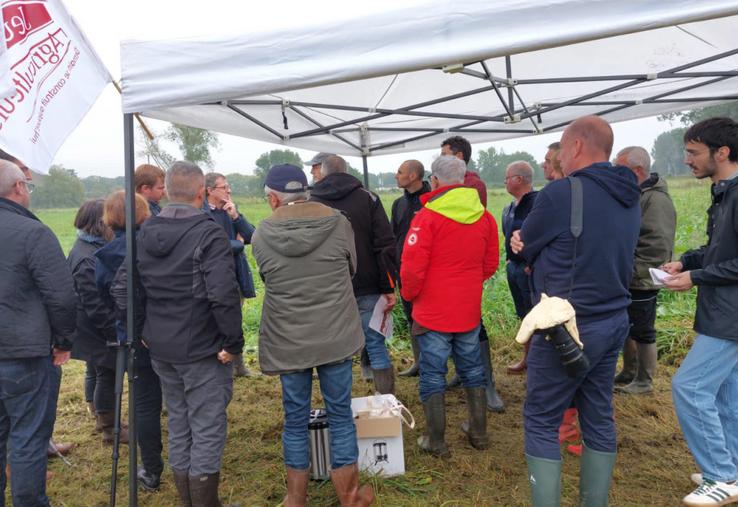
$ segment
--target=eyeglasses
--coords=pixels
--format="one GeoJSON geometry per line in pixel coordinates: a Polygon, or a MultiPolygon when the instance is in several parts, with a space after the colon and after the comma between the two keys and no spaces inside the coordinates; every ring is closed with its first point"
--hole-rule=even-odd
{"type": "Polygon", "coordinates": [[[224,185],[212,187],[214,189],[223,189],[227,191],[229,191],[231,190],[231,186],[227,184],[225,185],[224,185]]]}
{"type": "Polygon", "coordinates": [[[31,182],[27,180],[20,180],[20,182],[24,184],[26,187],[28,193],[31,194],[35,190],[36,186],[36,185],[31,182]]]}

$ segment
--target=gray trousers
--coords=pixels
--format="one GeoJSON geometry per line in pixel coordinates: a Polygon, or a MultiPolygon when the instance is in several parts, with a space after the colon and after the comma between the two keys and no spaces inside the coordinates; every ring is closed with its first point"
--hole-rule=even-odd
{"type": "Polygon", "coordinates": [[[159,361],[152,358],[152,366],[160,379],[168,411],[168,425],[169,463],[172,469],[179,472],[188,472],[190,476],[195,476],[219,472],[227,433],[227,418],[226,409],[232,397],[232,364],[224,365],[215,356],[186,364],[176,364],[159,361]]]}

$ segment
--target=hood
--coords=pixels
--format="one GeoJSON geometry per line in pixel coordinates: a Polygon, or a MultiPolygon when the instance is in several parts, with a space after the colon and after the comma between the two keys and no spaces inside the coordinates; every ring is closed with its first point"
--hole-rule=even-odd
{"type": "Polygon", "coordinates": [[[662,178],[655,172],[651,172],[649,178],[640,184],[641,192],[645,192],[650,190],[659,191],[666,193],[668,192],[667,182],[662,178]]]}
{"type": "Polygon", "coordinates": [[[431,191],[431,189],[430,185],[428,181],[422,181],[422,185],[420,189],[415,192],[409,192],[409,191],[405,189],[403,194],[407,197],[414,196],[418,196],[422,195],[431,191]]]}
{"type": "Polygon", "coordinates": [[[613,166],[609,161],[593,164],[586,168],[575,172],[571,176],[587,178],[593,181],[606,191],[610,195],[624,208],[629,208],[639,204],[640,194],[640,189],[637,183],[637,179],[634,173],[626,167],[620,166],[613,166]]]}
{"type": "Polygon", "coordinates": [[[170,218],[159,215],[148,219],[143,225],[139,233],[139,239],[144,249],[151,255],[157,257],[163,257],[168,255],[172,252],[183,236],[184,236],[193,228],[205,221],[212,220],[211,217],[203,213],[198,214],[184,218],[170,218]]]}
{"type": "Polygon", "coordinates": [[[272,216],[262,221],[257,230],[256,235],[272,249],[281,255],[287,257],[303,257],[322,245],[340,221],[341,212],[316,203],[307,202],[279,208],[272,216]]]}
{"type": "Polygon", "coordinates": [[[94,254],[101,264],[111,271],[115,272],[124,260],[126,255],[126,238],[125,231],[119,230],[114,230],[115,238],[97,250],[94,254]]]}
{"type": "Polygon", "coordinates": [[[429,209],[459,223],[466,224],[471,224],[477,222],[481,217],[485,211],[479,199],[479,195],[476,189],[458,185],[452,185],[439,188],[421,196],[421,202],[429,209]]]}
{"type": "Polygon", "coordinates": [[[311,195],[324,200],[339,200],[355,190],[363,187],[362,183],[355,177],[347,173],[334,173],[327,176],[315,184],[310,191],[311,195]]]}

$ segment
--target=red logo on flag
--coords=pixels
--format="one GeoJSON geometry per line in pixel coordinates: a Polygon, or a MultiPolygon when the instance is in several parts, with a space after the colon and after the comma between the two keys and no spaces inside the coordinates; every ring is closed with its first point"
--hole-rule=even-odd
{"type": "Polygon", "coordinates": [[[51,22],[51,17],[44,4],[39,2],[35,3],[27,2],[29,3],[16,3],[4,6],[2,10],[6,43],[7,48],[9,49],[16,44],[23,42],[30,34],[42,28],[51,22]]]}

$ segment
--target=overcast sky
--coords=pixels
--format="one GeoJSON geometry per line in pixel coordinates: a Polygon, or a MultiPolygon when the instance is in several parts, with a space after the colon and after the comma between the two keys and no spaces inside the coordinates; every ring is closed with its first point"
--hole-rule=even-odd
{"type": "MultiPolygon", "coordinates": [[[[333,0],[253,2],[236,1],[184,2],[180,0],[128,0],[115,2],[96,0],[64,0],[65,5],[78,22],[115,79],[120,77],[119,43],[126,39],[158,39],[250,31],[268,31],[297,26],[319,26],[323,21],[356,17],[376,12],[421,4],[426,0],[373,0],[369,2],[350,2],[333,0]]],[[[86,117],[56,155],[55,162],[77,170],[81,176],[98,175],[113,177],[123,175],[122,117],[118,92],[110,84],[86,117]]],[[[221,134],[221,147],[214,157],[216,171],[250,173],[258,156],[267,151],[285,147],[221,134]]],[[[649,150],[658,134],[672,127],[668,124],[650,118],[614,124],[615,149],[630,145],[642,145],[649,150]]],[[[560,133],[542,135],[473,146],[476,153],[491,146],[510,152],[524,149],[541,161],[548,144],[559,139],[560,133]]],[[[394,171],[403,160],[415,157],[428,165],[439,150],[379,156],[368,159],[370,172],[394,171]]],[[[167,125],[162,122],[144,119],[155,131],[162,132],[167,125]]],[[[346,157],[354,167],[361,168],[361,158],[346,157]]],[[[296,149],[305,161],[315,153],[296,149]]],[[[178,151],[172,146],[169,152],[178,157],[178,151]]]]}

